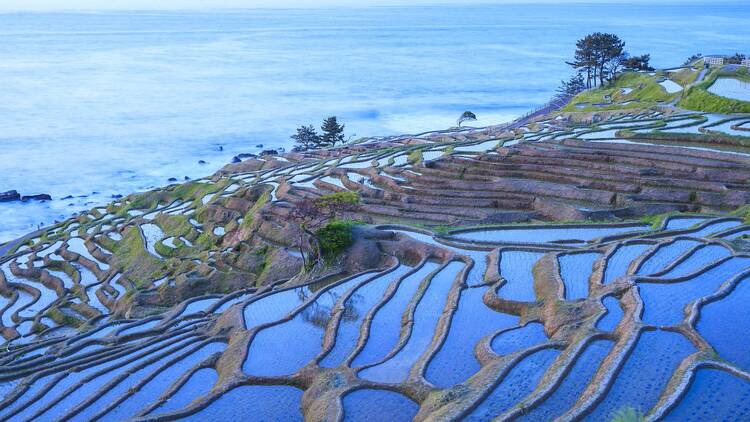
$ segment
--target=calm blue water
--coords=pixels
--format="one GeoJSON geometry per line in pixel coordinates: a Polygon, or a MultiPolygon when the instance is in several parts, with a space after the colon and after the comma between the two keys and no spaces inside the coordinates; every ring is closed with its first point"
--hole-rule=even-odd
{"type": "Polygon", "coordinates": [[[108,201],[112,194],[142,190],[168,183],[166,178],[209,175],[239,152],[255,152],[258,142],[268,147],[289,146],[288,136],[299,123],[316,123],[334,113],[347,124],[347,135],[383,135],[449,127],[465,108],[476,112],[482,125],[506,121],[546,101],[568,71],[564,62],[572,53],[575,40],[596,29],[620,33],[633,53],[650,52],[657,66],[677,65],[694,52],[733,52],[748,48],[750,8],[738,5],[645,6],[641,5],[497,5],[493,6],[203,12],[53,13],[0,14],[0,190],[17,189],[23,193],[49,193],[56,197],[87,195],[45,204],[0,204],[0,241],[9,240],[37,226],[108,201]],[[200,158],[210,163],[201,167],[197,162],[200,158]]]}

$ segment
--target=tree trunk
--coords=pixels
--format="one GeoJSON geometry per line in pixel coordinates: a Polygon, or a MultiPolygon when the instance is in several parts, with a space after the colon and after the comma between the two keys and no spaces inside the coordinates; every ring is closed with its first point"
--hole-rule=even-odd
{"type": "Polygon", "coordinates": [[[300,234],[299,238],[298,239],[298,249],[299,247],[301,257],[303,261],[303,269],[307,269],[307,261],[308,261],[305,255],[304,248],[304,244],[305,238],[303,234],[300,234]]]}
{"type": "Polygon", "coordinates": [[[317,261],[320,257],[320,247],[318,239],[314,232],[304,227],[303,230],[308,236],[308,241],[311,250],[309,258],[310,265],[314,265],[315,261],[317,261]]]}

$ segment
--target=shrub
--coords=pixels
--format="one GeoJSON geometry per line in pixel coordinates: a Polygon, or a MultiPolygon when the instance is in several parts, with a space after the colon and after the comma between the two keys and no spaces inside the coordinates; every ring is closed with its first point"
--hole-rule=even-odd
{"type": "Polygon", "coordinates": [[[319,240],[319,244],[323,257],[329,260],[336,257],[338,254],[350,246],[353,242],[352,231],[353,222],[342,220],[334,220],[316,231],[316,235],[319,240]]]}
{"type": "Polygon", "coordinates": [[[343,192],[337,192],[321,196],[315,200],[315,205],[322,208],[324,207],[329,208],[336,208],[344,206],[354,206],[359,205],[360,199],[357,192],[347,191],[343,192]]]}
{"type": "Polygon", "coordinates": [[[641,422],[646,420],[642,413],[630,407],[621,409],[614,413],[611,422],[641,422]]]}
{"type": "Polygon", "coordinates": [[[412,151],[407,155],[407,162],[410,164],[415,165],[423,161],[423,156],[422,151],[421,149],[417,149],[412,151]]]}

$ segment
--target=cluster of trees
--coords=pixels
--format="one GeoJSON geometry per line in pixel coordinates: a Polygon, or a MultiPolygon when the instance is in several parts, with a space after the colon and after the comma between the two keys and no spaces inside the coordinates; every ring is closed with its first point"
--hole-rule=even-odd
{"type": "Polygon", "coordinates": [[[727,57],[727,59],[725,60],[727,64],[741,64],[744,59],[745,61],[746,57],[744,54],[737,53],[732,56],[727,57]]]}
{"type": "Polygon", "coordinates": [[[576,49],[573,62],[566,62],[577,71],[585,76],[586,84],[587,88],[603,85],[620,67],[623,59],[625,43],[615,34],[597,32],[588,35],[576,42],[576,49]]]}
{"type": "Polygon", "coordinates": [[[650,64],[650,54],[644,54],[639,56],[634,56],[625,58],[622,63],[624,69],[628,70],[645,71],[653,71],[654,69],[650,64]]]}
{"type": "Polygon", "coordinates": [[[586,81],[581,73],[575,73],[568,81],[562,80],[560,86],[557,90],[553,100],[562,102],[564,103],[568,101],[573,97],[587,88],[587,84],[586,81]]]}
{"type": "MultiPolygon", "coordinates": [[[[725,62],[728,64],[741,64],[743,60],[747,59],[746,55],[740,53],[736,53],[732,56],[726,57],[725,62]]],[[[699,53],[691,56],[687,59],[683,65],[687,66],[700,59],[704,57],[699,53]]]]}
{"type": "Polygon", "coordinates": [[[603,85],[616,77],[619,72],[624,69],[637,70],[653,70],[650,65],[650,55],[646,54],[632,57],[625,51],[625,42],[615,34],[596,32],[577,41],[574,60],[566,63],[573,67],[578,73],[568,83],[570,87],[579,88],[579,80],[583,79],[585,88],[590,88],[603,85]]]}
{"type": "Polygon", "coordinates": [[[325,119],[321,127],[322,134],[318,134],[315,128],[311,125],[305,126],[303,125],[297,128],[296,134],[292,135],[291,138],[295,143],[296,150],[304,150],[331,147],[345,143],[344,134],[345,125],[338,123],[336,116],[332,116],[325,119]]]}

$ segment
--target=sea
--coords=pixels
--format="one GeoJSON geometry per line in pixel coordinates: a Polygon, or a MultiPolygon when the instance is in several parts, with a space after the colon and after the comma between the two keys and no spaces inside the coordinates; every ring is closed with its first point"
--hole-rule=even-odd
{"type": "Polygon", "coordinates": [[[318,126],[324,118],[335,115],[344,124],[347,139],[450,128],[465,109],[478,115],[477,127],[505,122],[549,101],[560,81],[572,73],[565,61],[572,58],[576,40],[594,31],[614,32],[624,39],[630,54],[650,53],[655,67],[678,66],[691,54],[750,53],[750,7],[742,3],[624,3],[610,4],[516,4],[461,6],[176,11],[117,11],[0,13],[0,192],[14,189],[25,195],[49,193],[54,200],[0,203],[0,243],[113,200],[113,196],[148,190],[168,184],[171,177],[181,180],[211,175],[238,154],[293,147],[289,137],[302,123],[318,126]]]}

